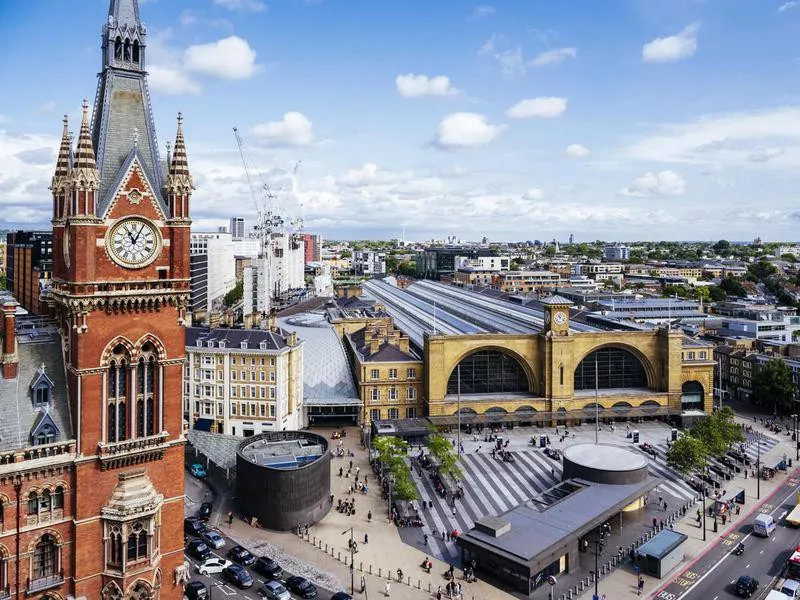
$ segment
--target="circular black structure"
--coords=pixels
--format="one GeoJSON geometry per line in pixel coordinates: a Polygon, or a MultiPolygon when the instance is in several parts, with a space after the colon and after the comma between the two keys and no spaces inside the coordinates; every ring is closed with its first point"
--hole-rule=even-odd
{"type": "Polygon", "coordinates": [[[641,454],[621,446],[606,444],[596,444],[584,443],[571,446],[563,450],[563,479],[578,478],[597,483],[606,484],[629,484],[642,482],[647,478],[649,469],[648,460],[641,454]]]}
{"type": "Polygon", "coordinates": [[[285,531],[303,525],[315,523],[324,517],[330,509],[330,454],[327,440],[319,435],[304,431],[268,432],[248,438],[240,444],[237,450],[237,471],[236,484],[239,508],[244,514],[256,517],[260,525],[269,529],[285,531]]]}

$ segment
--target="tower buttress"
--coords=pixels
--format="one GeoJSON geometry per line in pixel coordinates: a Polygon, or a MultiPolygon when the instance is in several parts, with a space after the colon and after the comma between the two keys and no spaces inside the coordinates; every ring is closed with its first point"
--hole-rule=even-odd
{"type": "Polygon", "coordinates": [[[51,181],[50,189],[53,197],[53,212],[52,219],[55,221],[60,221],[67,217],[67,187],[68,179],[72,166],[71,139],[68,127],[68,117],[64,114],[63,121],[63,131],[55,171],[51,181]]]}
{"type": "Polygon", "coordinates": [[[95,158],[92,140],[89,127],[88,102],[84,99],[83,106],[83,114],[73,166],[71,170],[69,179],[70,187],[70,199],[68,212],[70,217],[95,217],[96,198],[100,177],[95,158]]]}

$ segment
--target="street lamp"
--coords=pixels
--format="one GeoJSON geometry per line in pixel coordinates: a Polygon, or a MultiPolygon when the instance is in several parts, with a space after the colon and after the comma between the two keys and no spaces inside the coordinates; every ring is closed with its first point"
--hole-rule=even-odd
{"type": "Polygon", "coordinates": [[[603,549],[603,542],[606,540],[604,535],[601,531],[594,542],[595,546],[594,560],[595,564],[594,573],[594,593],[593,600],[599,600],[599,593],[598,589],[599,581],[599,568],[598,566],[599,556],[603,549]]]}
{"type": "Polygon", "coordinates": [[[354,531],[352,526],[350,528],[342,532],[342,536],[350,532],[350,542],[349,546],[350,550],[350,564],[351,586],[351,595],[354,595],[354,567],[353,563],[355,550],[354,531]]]}
{"type": "Polygon", "coordinates": [[[706,501],[705,503],[707,492],[707,488],[705,484],[702,487],[702,519],[703,537],[703,541],[706,542],[706,501]]]}
{"type": "Polygon", "coordinates": [[[760,499],[760,484],[761,476],[760,467],[761,469],[760,460],[760,439],[761,435],[759,431],[755,432],[757,447],[756,475],[757,479],[757,499],[760,499]]]}

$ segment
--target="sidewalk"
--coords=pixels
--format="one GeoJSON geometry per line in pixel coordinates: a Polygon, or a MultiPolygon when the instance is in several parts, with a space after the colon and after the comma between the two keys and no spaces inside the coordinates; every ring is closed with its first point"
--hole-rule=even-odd
{"type": "MultiPolygon", "coordinates": [[[[684,517],[676,521],[673,529],[688,536],[688,540],[684,544],[685,556],[683,561],[669,573],[660,579],[644,575],[645,589],[644,598],[653,598],[694,560],[701,557],[703,553],[715,543],[742,526],[742,522],[748,522],[761,503],[792,477],[798,465],[794,465],[792,469],[784,472],[778,472],[772,480],[761,480],[760,491],[760,501],[757,497],[757,478],[737,476],[729,483],[745,490],[746,502],[739,516],[729,521],[723,526],[720,522],[717,533],[712,531],[713,519],[707,519],[707,542],[702,541],[702,529],[697,527],[695,509],[689,510],[684,517]]],[[[599,581],[599,594],[616,599],[637,595],[637,576],[633,571],[629,562],[613,571],[599,581]]],[[[752,418],[741,418],[737,416],[736,421],[748,425],[753,425],[756,430],[779,441],[777,445],[768,452],[762,455],[762,464],[768,465],[778,461],[785,453],[794,458],[795,449],[791,439],[785,440],[783,435],[772,433],[762,426],[753,422],[752,418]]],[[[591,599],[594,591],[593,583],[573,598],[591,599]]],[[[560,590],[559,597],[567,590],[560,590]]]]}

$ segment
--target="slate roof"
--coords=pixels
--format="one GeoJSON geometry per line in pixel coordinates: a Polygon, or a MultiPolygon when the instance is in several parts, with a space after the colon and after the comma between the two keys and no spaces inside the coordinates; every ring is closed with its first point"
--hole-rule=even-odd
{"type": "Polygon", "coordinates": [[[71,422],[68,406],[65,369],[61,349],[61,340],[56,328],[52,324],[44,327],[30,330],[18,328],[18,345],[17,350],[19,359],[18,376],[14,379],[0,379],[0,447],[0,451],[16,450],[32,446],[30,438],[33,428],[43,420],[42,409],[36,408],[33,403],[31,385],[39,376],[40,365],[44,365],[46,374],[53,384],[51,405],[48,413],[58,430],[58,441],[65,441],[73,438],[71,422]]]}
{"type": "Polygon", "coordinates": [[[349,361],[342,343],[332,326],[320,315],[305,315],[296,317],[279,318],[278,323],[282,328],[297,332],[298,338],[307,342],[304,348],[303,364],[304,402],[306,406],[360,405],[361,402],[357,393],[349,361]]]}
{"type": "Polygon", "coordinates": [[[554,295],[544,298],[540,299],[539,302],[544,305],[566,305],[570,306],[574,304],[572,301],[562,296],[558,295],[554,295]]]}
{"type": "Polygon", "coordinates": [[[349,342],[353,348],[361,357],[364,362],[390,362],[413,361],[418,361],[419,359],[410,353],[406,353],[396,346],[384,341],[379,347],[378,351],[372,354],[369,353],[370,347],[365,342],[365,329],[362,329],[347,335],[349,342]]]}
{"type": "Polygon", "coordinates": [[[186,332],[186,348],[199,348],[198,341],[202,341],[202,348],[212,348],[217,349],[221,348],[220,342],[224,342],[224,349],[236,349],[261,350],[261,343],[266,342],[266,350],[280,350],[288,346],[286,341],[287,331],[279,328],[275,331],[271,331],[256,329],[207,328],[203,327],[187,327],[186,332]],[[212,346],[208,347],[208,342],[212,342],[212,346]],[[246,343],[246,347],[242,348],[242,343],[246,343]]]}

